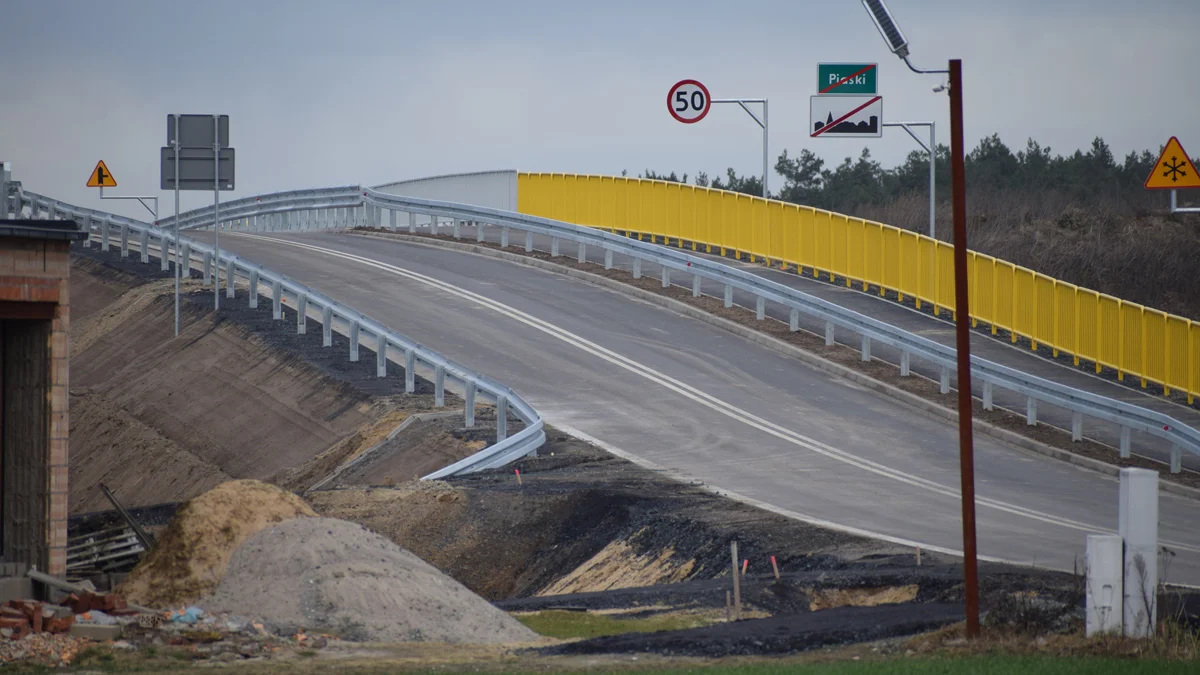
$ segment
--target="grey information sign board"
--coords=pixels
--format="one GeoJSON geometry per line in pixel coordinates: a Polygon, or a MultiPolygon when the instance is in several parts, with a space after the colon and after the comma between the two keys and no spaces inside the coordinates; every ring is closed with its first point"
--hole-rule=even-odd
{"type": "MultiPolygon", "coordinates": [[[[203,148],[211,151],[214,144],[214,124],[212,115],[183,114],[179,116],[179,124],[180,144],[181,148],[203,148]]],[[[221,148],[229,147],[229,115],[219,115],[217,129],[221,148]]],[[[175,140],[175,126],[173,116],[167,115],[167,145],[172,146],[175,140]]]]}
{"type": "MultiPolygon", "coordinates": [[[[179,190],[200,190],[213,191],[216,178],[212,147],[207,149],[193,148],[183,148],[180,152],[181,159],[179,165],[179,190]]],[[[224,148],[219,151],[220,185],[220,190],[235,190],[234,172],[235,162],[235,152],[233,148],[224,148]]],[[[175,190],[175,150],[171,147],[162,147],[160,151],[161,167],[161,190],[175,190]]]]}

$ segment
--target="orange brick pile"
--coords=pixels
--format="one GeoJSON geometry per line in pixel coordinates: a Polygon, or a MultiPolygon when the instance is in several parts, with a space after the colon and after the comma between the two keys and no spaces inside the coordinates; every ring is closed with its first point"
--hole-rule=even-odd
{"type": "Polygon", "coordinates": [[[125,600],[118,594],[102,594],[85,593],[69,595],[59,606],[32,600],[11,600],[0,607],[0,629],[9,629],[11,633],[10,640],[21,640],[31,633],[67,633],[75,622],[77,615],[85,615],[94,610],[100,610],[112,616],[130,616],[138,614],[137,610],[129,609],[125,600]]]}

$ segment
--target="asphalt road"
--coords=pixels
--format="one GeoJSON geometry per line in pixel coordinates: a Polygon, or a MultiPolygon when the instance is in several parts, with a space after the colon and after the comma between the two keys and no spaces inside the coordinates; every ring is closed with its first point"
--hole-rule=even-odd
{"type": "MultiPolygon", "coordinates": [[[[712,326],[563,275],[472,254],[344,234],[320,233],[222,236],[222,247],[290,276],[455,359],[513,387],[542,413],[549,423],[665,469],[805,519],[947,551],[962,549],[956,427],[712,326]]],[[[1116,530],[1118,481],[979,436],[976,440],[979,552],[984,556],[1063,569],[1081,566],[1086,534],[1116,530]]],[[[1200,585],[1200,530],[1191,525],[1200,515],[1200,502],[1163,494],[1160,501],[1160,539],[1177,554],[1165,572],[1167,581],[1200,585]]]]}

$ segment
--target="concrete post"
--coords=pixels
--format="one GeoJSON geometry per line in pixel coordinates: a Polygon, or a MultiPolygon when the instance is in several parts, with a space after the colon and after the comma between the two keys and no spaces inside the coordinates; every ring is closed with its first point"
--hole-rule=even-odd
{"type": "Polygon", "coordinates": [[[506,248],[508,246],[509,238],[509,227],[501,227],[501,240],[500,244],[502,248],[506,248]]]}
{"type": "Polygon", "coordinates": [[[259,276],[257,270],[251,270],[249,274],[249,300],[248,304],[249,308],[254,309],[258,307],[258,284],[259,276]]]}
{"type": "Polygon", "coordinates": [[[700,275],[693,275],[692,284],[692,297],[701,297],[701,283],[702,281],[700,275]]]}
{"type": "Polygon", "coordinates": [[[984,381],[983,386],[983,409],[990,411],[994,409],[993,400],[993,384],[989,381],[984,381]]]}
{"type": "Polygon", "coordinates": [[[129,228],[127,224],[122,224],[121,229],[120,242],[121,240],[121,258],[127,258],[129,251],[128,243],[129,239],[129,228]]]}
{"type": "Polygon", "coordinates": [[[861,361],[868,362],[871,360],[871,341],[869,337],[864,334],[861,338],[861,361]]]}
{"type": "Polygon", "coordinates": [[[435,368],[435,406],[440,408],[445,406],[445,370],[443,365],[437,365],[435,368]]]}
{"type": "Polygon", "coordinates": [[[1182,451],[1179,445],[1172,445],[1170,463],[1170,472],[1174,474],[1180,473],[1182,469],[1182,451]]]}
{"type": "Polygon", "coordinates": [[[1074,412],[1072,415],[1072,441],[1077,442],[1081,441],[1083,436],[1083,415],[1079,412],[1074,412]]]}
{"type": "Polygon", "coordinates": [[[901,353],[900,366],[900,377],[908,377],[911,373],[910,366],[911,356],[909,352],[905,351],[901,353]]]}
{"type": "Polygon", "coordinates": [[[1123,577],[1123,595],[1124,599],[1123,628],[1125,637],[1142,638],[1151,637],[1154,633],[1156,621],[1158,575],[1158,473],[1152,470],[1133,468],[1121,468],[1120,473],[1119,518],[1119,533],[1124,542],[1123,577]]]}
{"type": "Polygon", "coordinates": [[[577,262],[581,264],[585,263],[587,261],[586,254],[586,244],[579,242],[577,250],[577,262]]]}
{"type": "Polygon", "coordinates": [[[642,275],[642,260],[639,258],[634,258],[632,262],[632,275],[634,279],[639,279],[642,275]]]}
{"type": "Polygon", "coordinates": [[[360,327],[357,321],[351,319],[349,329],[349,362],[359,362],[359,337],[360,327]]]}
{"type": "Polygon", "coordinates": [[[831,322],[827,321],[825,325],[825,346],[830,347],[835,345],[835,325],[831,322]]]}
{"type": "Polygon", "coordinates": [[[332,331],[333,315],[331,306],[324,306],[322,312],[323,347],[332,347],[332,331]]]}
{"type": "Polygon", "coordinates": [[[508,402],[506,397],[499,396],[496,405],[496,416],[497,442],[504,441],[507,437],[507,420],[508,402]]]}
{"type": "Polygon", "coordinates": [[[306,334],[307,314],[307,296],[302,293],[297,296],[297,334],[306,334]]]}
{"type": "Polygon", "coordinates": [[[464,391],[465,405],[464,426],[470,428],[475,426],[475,409],[476,381],[469,378],[465,384],[464,391]]]}
{"type": "Polygon", "coordinates": [[[234,275],[235,269],[235,265],[233,259],[228,259],[226,263],[226,273],[225,277],[226,289],[226,297],[230,299],[235,298],[235,279],[234,275]]]}
{"type": "Polygon", "coordinates": [[[607,248],[604,252],[604,270],[611,270],[613,266],[613,262],[614,254],[612,250],[607,250],[607,248]]]}
{"type": "Polygon", "coordinates": [[[551,237],[551,257],[559,257],[559,239],[556,237],[551,237]]]}
{"type": "Polygon", "coordinates": [[[724,308],[731,308],[733,305],[733,289],[731,285],[726,284],[724,287],[724,308]]]}
{"type": "Polygon", "coordinates": [[[1086,637],[1091,637],[1104,633],[1121,633],[1123,618],[1122,604],[1123,598],[1123,541],[1119,535],[1093,535],[1086,536],[1085,572],[1086,578],[1085,598],[1086,616],[1086,637]]]}
{"type": "Polygon", "coordinates": [[[1120,432],[1119,453],[1121,458],[1128,459],[1131,455],[1131,444],[1130,437],[1131,433],[1129,427],[1122,427],[1120,432]]]}
{"type": "Polygon", "coordinates": [[[1027,419],[1026,422],[1027,426],[1037,426],[1037,402],[1035,398],[1031,397],[1027,397],[1026,414],[1027,419]]]}
{"type": "Polygon", "coordinates": [[[761,297],[756,297],[756,320],[760,321],[765,319],[765,298],[761,297]]]}
{"type": "Polygon", "coordinates": [[[664,265],[661,268],[661,288],[668,288],[670,285],[670,269],[664,265]]]}
{"type": "Polygon", "coordinates": [[[273,316],[273,320],[282,320],[282,288],[279,280],[275,280],[272,284],[273,316]]]}
{"type": "Polygon", "coordinates": [[[950,367],[943,366],[940,370],[940,375],[939,390],[942,395],[949,394],[950,390],[950,367]]]}
{"type": "Polygon", "coordinates": [[[408,349],[405,354],[405,389],[406,393],[411,394],[415,392],[415,374],[416,356],[414,350],[408,349]]]}
{"type": "Polygon", "coordinates": [[[377,336],[376,348],[377,360],[377,377],[384,378],[387,376],[387,344],[385,334],[381,333],[377,336]]]}
{"type": "Polygon", "coordinates": [[[800,316],[798,309],[792,308],[789,312],[789,330],[792,332],[797,332],[801,329],[799,324],[800,316]]]}
{"type": "MultiPolygon", "coordinates": [[[[139,235],[140,260],[144,264],[148,264],[149,260],[149,230],[142,230],[139,235]]],[[[85,244],[87,243],[85,239],[85,244]]]]}
{"type": "Polygon", "coordinates": [[[526,231],[525,236],[525,245],[524,249],[526,253],[532,252],[533,248],[533,236],[532,232],[526,231]]]}

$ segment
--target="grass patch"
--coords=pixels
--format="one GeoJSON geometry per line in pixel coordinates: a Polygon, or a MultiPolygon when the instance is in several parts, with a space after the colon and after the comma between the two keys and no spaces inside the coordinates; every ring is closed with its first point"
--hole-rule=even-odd
{"type": "Polygon", "coordinates": [[[671,614],[640,618],[623,617],[603,614],[557,610],[550,610],[514,616],[522,623],[541,635],[560,639],[581,638],[590,638],[628,633],[648,633],[693,628],[712,624],[716,620],[699,614],[671,614]]]}

